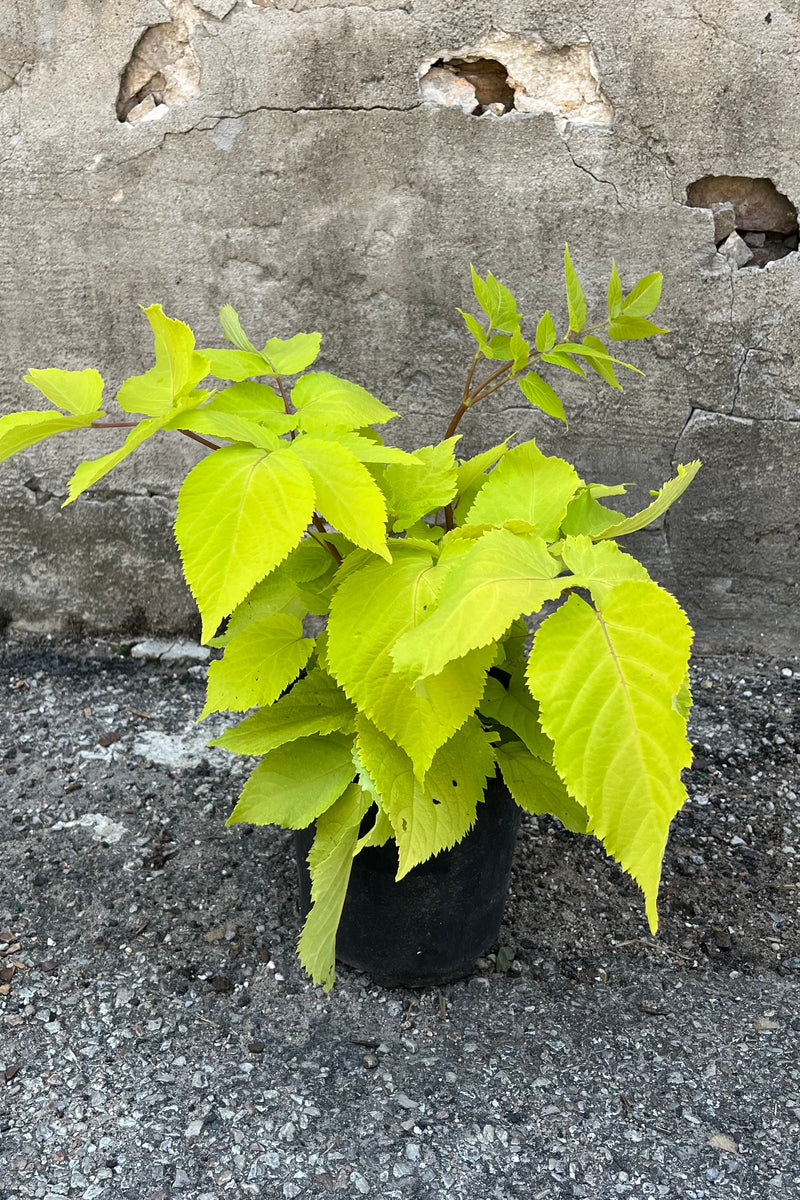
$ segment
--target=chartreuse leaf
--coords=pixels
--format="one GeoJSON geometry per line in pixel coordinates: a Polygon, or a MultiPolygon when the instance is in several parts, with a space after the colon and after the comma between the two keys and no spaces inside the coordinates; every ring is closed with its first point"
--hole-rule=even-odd
{"type": "Polygon", "coordinates": [[[349,882],[361,821],[372,803],[371,797],[356,784],[351,784],[329,810],[318,817],[315,837],[308,858],[311,886],[312,906],[305,921],[297,946],[300,962],[315,984],[322,985],[324,992],[331,991],[335,978],[335,955],[336,937],[349,882]]]}
{"type": "MultiPolygon", "coordinates": [[[[322,336],[318,333],[300,333],[289,339],[271,338],[260,353],[242,328],[238,315],[231,305],[225,305],[220,310],[220,321],[226,338],[236,346],[241,353],[251,355],[254,368],[247,374],[258,376],[266,374],[293,375],[305,370],[318,357],[322,336]]],[[[209,351],[209,356],[230,353],[223,351],[209,351]]],[[[246,360],[242,357],[239,362],[243,368],[246,360]]],[[[227,360],[215,360],[217,366],[227,360]]],[[[237,359],[229,359],[232,366],[236,363],[237,359]]],[[[238,375],[242,380],[248,375],[238,375]]]]}
{"type": "Polygon", "coordinates": [[[98,412],[82,415],[64,415],[56,411],[33,411],[12,413],[0,418],[0,461],[4,461],[19,452],[51,436],[68,430],[90,426],[96,417],[104,415],[98,412]]]}
{"type": "MultiPolygon", "coordinates": [[[[125,381],[117,394],[117,401],[124,412],[143,413],[150,417],[164,416],[210,372],[209,361],[204,355],[194,351],[195,339],[192,331],[184,322],[166,317],[160,305],[156,304],[143,309],[153,331],[156,365],[142,375],[134,376],[125,381]]],[[[196,403],[205,398],[205,394],[198,394],[196,403]]]]}
{"type": "Polygon", "coordinates": [[[266,424],[275,430],[275,421],[292,422],[286,428],[290,428],[296,423],[294,418],[286,415],[283,400],[273,388],[265,384],[247,381],[233,384],[215,395],[203,408],[203,412],[213,411],[231,413],[248,420],[266,424]]]}
{"type": "Polygon", "coordinates": [[[218,711],[244,711],[257,706],[265,708],[273,703],[306,665],[314,645],[313,639],[304,639],[301,619],[296,616],[284,613],[267,616],[250,624],[227,645],[222,659],[212,661],[208,669],[206,702],[201,718],[218,711]]]}
{"type": "Polygon", "coordinates": [[[543,537],[552,540],[557,534],[569,502],[582,482],[573,467],[562,459],[544,456],[532,439],[509,451],[492,472],[466,515],[470,524],[500,524],[509,519],[524,520],[537,527],[543,537]]]}
{"type": "Polygon", "coordinates": [[[468,329],[477,342],[481,351],[485,352],[487,343],[485,333],[481,324],[473,315],[457,307],[457,310],[465,321],[468,329]]]}
{"type": "MultiPolygon", "coordinates": [[[[586,534],[594,538],[625,520],[624,514],[608,509],[597,500],[597,485],[589,485],[580,488],[567,507],[567,512],[561,526],[561,533],[566,534],[586,534]]],[[[611,494],[621,494],[625,492],[625,485],[619,485],[619,490],[611,494]]]]}
{"type": "Polygon", "coordinates": [[[522,336],[518,326],[512,334],[510,340],[510,355],[512,362],[513,373],[516,373],[523,369],[527,364],[530,358],[530,345],[522,336]]]}
{"type": "Polygon", "coordinates": [[[683,721],[687,722],[693,702],[689,672],[687,671],[682,681],[677,693],[673,699],[673,707],[680,716],[683,721]]]}
{"type": "Polygon", "coordinates": [[[598,375],[605,382],[610,386],[618,390],[623,389],[616,378],[613,367],[613,359],[609,356],[605,346],[601,339],[591,335],[586,335],[583,340],[583,346],[598,352],[595,356],[587,357],[588,364],[598,375]]]}
{"type": "Polygon", "coordinates": [[[415,679],[424,679],[428,688],[448,664],[481,647],[491,647],[521,614],[537,612],[547,600],[555,599],[572,581],[570,576],[556,579],[560,566],[549,553],[543,538],[529,534],[514,534],[504,528],[491,531],[475,542],[446,575],[433,614],[398,640],[391,653],[396,669],[415,679]]]}
{"type": "Polygon", "coordinates": [[[268,340],[262,352],[272,369],[271,373],[281,375],[295,375],[307,369],[318,358],[321,342],[321,334],[316,333],[299,333],[286,340],[275,337],[268,340]]]}
{"type": "Polygon", "coordinates": [[[354,774],[351,750],[352,738],[336,733],[327,736],[311,735],[269,751],[250,776],[227,824],[248,823],[259,825],[273,824],[292,829],[305,828],[338,799],[353,780],[354,774]]]}
{"type": "Polygon", "coordinates": [[[590,365],[600,362],[607,364],[613,363],[622,366],[639,374],[644,374],[639,369],[624,361],[611,356],[605,348],[600,340],[595,338],[585,338],[582,344],[565,342],[556,345],[550,355],[551,359],[553,354],[566,354],[587,360],[590,365]],[[598,346],[590,345],[594,341],[598,346]]]}
{"type": "Polygon", "coordinates": [[[346,573],[334,596],[328,625],[327,657],[329,670],[364,714],[412,758],[418,778],[424,776],[438,747],[456,732],[477,707],[494,653],[492,646],[451,663],[434,678],[416,686],[395,671],[391,651],[397,639],[421,621],[434,599],[430,578],[435,548],[404,547],[400,539],[392,542],[393,563],[377,559],[364,563],[359,570],[346,573]]]}
{"type": "Polygon", "coordinates": [[[91,414],[95,417],[100,415],[99,410],[102,404],[103,380],[99,372],[93,369],[73,371],[50,368],[42,369],[30,368],[23,380],[39,391],[58,408],[74,416],[91,414]]]}
{"type": "MultiPolygon", "coordinates": [[[[277,613],[289,613],[301,618],[306,615],[307,610],[299,596],[298,580],[288,571],[288,565],[297,551],[309,541],[312,546],[318,544],[306,538],[283,562],[256,585],[230,615],[224,634],[209,640],[209,644],[216,647],[223,647],[253,622],[277,613]]],[[[319,546],[321,552],[330,563],[330,556],[319,546]]],[[[327,564],[320,564],[321,575],[327,564]]]]}
{"type": "Polygon", "coordinates": [[[519,328],[521,317],[517,310],[516,302],[511,292],[494,277],[490,271],[486,281],[489,294],[489,316],[493,327],[505,333],[512,334],[519,328]]]}
{"type": "Polygon", "coordinates": [[[397,463],[409,465],[419,465],[422,461],[416,455],[388,446],[383,445],[381,439],[373,440],[363,436],[358,432],[336,433],[336,441],[350,451],[362,463],[397,463]]]}
{"type": "Polygon", "coordinates": [[[305,466],[314,485],[317,509],[326,520],[354,543],[389,560],[390,556],[386,543],[386,509],[383,494],[370,473],[349,450],[336,442],[304,434],[291,443],[291,449],[305,466]]]}
{"type": "Polygon", "coordinates": [[[202,640],[213,636],[221,620],[244,599],[256,583],[277,566],[298,543],[313,515],[315,499],[313,484],[301,461],[287,449],[270,454],[256,448],[232,446],[221,448],[201,461],[188,475],[179,493],[175,533],[181,553],[186,579],[200,609],[203,625],[202,640]]]}
{"type": "Polygon", "coordinates": [[[256,348],[244,332],[236,310],[230,305],[223,305],[219,312],[219,320],[226,338],[241,350],[246,351],[256,352],[256,348]]]}
{"type": "Polygon", "coordinates": [[[69,482],[69,495],[62,505],[62,508],[71,503],[81,494],[96,483],[136,449],[148,438],[164,427],[164,419],[154,418],[142,421],[132,429],[119,449],[92,460],[85,461],[79,465],[69,482]]]}
{"type": "Polygon", "coordinates": [[[263,755],[282,745],[316,734],[324,735],[336,732],[349,733],[353,731],[356,710],[332,678],[319,669],[313,669],[304,677],[298,680],[287,694],[270,706],[251,715],[209,743],[238,754],[263,755]]]}
{"type": "Polygon", "coordinates": [[[477,719],[473,716],[440,748],[422,782],[415,776],[412,761],[399,747],[361,713],[357,719],[357,760],[365,769],[393,828],[399,856],[398,880],[413,868],[462,839],[474,823],[478,803],[482,800],[487,778],[495,773],[494,749],[477,719]]]}
{"type": "Polygon", "coordinates": [[[490,674],[480,706],[481,714],[514,732],[531,754],[548,762],[552,761],[552,743],[541,728],[538,703],[532,697],[521,673],[511,674],[507,687],[490,674]]]}
{"type": "Polygon", "coordinates": [[[572,264],[568,246],[565,244],[564,266],[570,330],[578,333],[584,328],[587,318],[587,310],[585,296],[577,275],[572,264]]]}
{"type": "Polygon", "coordinates": [[[570,792],[589,814],[589,828],[643,889],[651,930],[657,929],[656,896],[669,824],[686,797],[679,773],[691,763],[691,750],[685,736],[685,723],[672,704],[686,673],[691,637],[690,627],[675,599],[652,582],[624,582],[610,590],[596,610],[575,594],[538,629],[529,661],[528,682],[540,705],[542,727],[554,743],[553,764],[570,792]]]}
{"type": "Polygon", "coordinates": [[[644,339],[658,334],[669,333],[668,329],[661,328],[645,318],[622,314],[612,320],[608,328],[608,335],[613,341],[635,340],[644,339]]]}
{"type": "Polygon", "coordinates": [[[300,378],[292,390],[292,401],[298,412],[299,429],[307,433],[327,437],[339,432],[348,432],[366,425],[383,424],[398,415],[360,386],[325,372],[313,372],[300,378]]]}
{"type": "Polygon", "coordinates": [[[659,271],[646,276],[639,281],[622,303],[622,312],[629,317],[647,317],[654,311],[660,300],[663,281],[663,275],[659,271]]]}
{"type": "Polygon", "coordinates": [[[607,541],[596,542],[587,536],[567,536],[560,550],[561,557],[566,567],[580,579],[580,586],[589,588],[595,603],[602,604],[612,589],[622,582],[650,580],[650,576],[642,564],[619,548],[615,543],[607,541]]]}
{"type": "Polygon", "coordinates": [[[536,372],[530,371],[527,375],[520,377],[517,381],[522,392],[530,402],[550,416],[563,421],[567,425],[567,421],[562,402],[552,387],[540,376],[536,372]]]}
{"type": "Polygon", "coordinates": [[[586,377],[585,372],[581,366],[571,355],[559,350],[554,349],[541,355],[542,361],[551,364],[556,365],[578,375],[582,378],[586,377]]]}
{"type": "Polygon", "coordinates": [[[593,536],[601,538],[613,538],[637,531],[645,527],[666,511],[670,506],[688,487],[701,467],[701,462],[696,460],[687,465],[679,464],[676,476],[665,483],[649,506],[635,515],[615,524],[609,529],[593,536]]]}
{"type": "Polygon", "coordinates": [[[425,447],[414,452],[418,464],[388,464],[381,479],[392,529],[395,533],[404,531],[425,515],[450,503],[456,494],[458,470],[453,451],[458,439],[456,435],[437,445],[425,447]]]}
{"type": "Polygon", "coordinates": [[[610,321],[619,316],[622,311],[623,296],[621,282],[615,262],[612,258],[612,269],[609,281],[607,294],[608,304],[608,315],[610,321]]]}
{"type": "Polygon", "coordinates": [[[473,457],[458,464],[457,473],[457,497],[454,511],[457,520],[461,519],[467,512],[478,493],[487,481],[486,472],[498,462],[507,452],[509,442],[514,435],[510,435],[504,441],[473,457]]]}
{"type": "Polygon", "coordinates": [[[498,334],[491,337],[486,345],[484,352],[486,358],[493,360],[508,360],[512,358],[511,339],[507,334],[498,334]]]}
{"type": "Polygon", "coordinates": [[[282,417],[278,414],[269,414],[274,417],[276,429],[270,429],[266,423],[257,423],[234,413],[209,410],[209,405],[202,408],[180,413],[164,424],[165,429],[185,430],[234,442],[240,442],[272,451],[280,449],[282,445],[278,432],[284,432],[294,424],[291,418],[282,417]]]}
{"type": "Polygon", "coordinates": [[[516,306],[516,302],[511,292],[498,281],[491,272],[484,281],[472,266],[473,289],[476,299],[490,321],[490,327],[509,334],[519,327],[521,319],[516,306]]]}
{"type": "Polygon", "coordinates": [[[535,341],[536,350],[541,353],[550,351],[556,343],[556,328],[549,310],[548,309],[540,319],[537,326],[535,341]]]}
{"type": "Polygon", "coordinates": [[[548,762],[536,757],[518,740],[495,747],[496,758],[505,783],[517,804],[532,815],[548,814],[557,817],[570,832],[583,833],[587,831],[588,813],[569,793],[554,767],[548,762]]]}
{"type": "Polygon", "coordinates": [[[209,364],[209,373],[216,378],[227,381],[240,382],[271,373],[269,365],[262,355],[255,351],[232,350],[224,348],[204,348],[203,353],[209,364]]]}

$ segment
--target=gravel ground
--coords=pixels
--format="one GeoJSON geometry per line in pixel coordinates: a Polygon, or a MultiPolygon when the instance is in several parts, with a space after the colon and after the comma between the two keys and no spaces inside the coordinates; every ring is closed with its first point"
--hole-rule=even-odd
{"type": "Polygon", "coordinates": [[[194,725],[203,692],[203,666],[136,660],[107,643],[39,640],[9,633],[0,647],[0,689],[6,715],[0,733],[0,1189],[3,1198],[197,1200],[253,1196],[560,1200],[628,1196],[800,1200],[800,1000],[798,663],[700,659],[694,669],[696,766],[689,776],[691,800],[675,823],[665,865],[659,938],[649,937],[637,891],[593,842],[568,835],[553,820],[528,820],[521,833],[501,943],[469,980],[434,992],[386,991],[345,967],[328,997],[310,986],[293,958],[298,922],[289,834],[223,825],[248,766],[203,746],[219,725],[194,725]]]}

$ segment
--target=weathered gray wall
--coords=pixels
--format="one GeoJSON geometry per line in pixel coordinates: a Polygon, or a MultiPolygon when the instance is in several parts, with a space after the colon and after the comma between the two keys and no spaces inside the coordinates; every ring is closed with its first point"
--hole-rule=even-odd
{"type": "MultiPolygon", "coordinates": [[[[735,270],[714,250],[712,214],[685,206],[687,185],[705,175],[767,176],[796,204],[800,198],[800,11],[792,0],[753,0],[566,1],[562,4],[468,0],[375,0],[374,4],[307,0],[164,0],[0,0],[0,260],[2,264],[0,413],[31,404],[20,375],[30,365],[98,366],[113,391],[124,376],[149,364],[149,330],[135,305],[157,301],[196,327],[200,344],[218,344],[215,311],[227,300],[263,335],[321,329],[325,367],[357,380],[407,415],[394,436],[403,444],[439,437],[460,391],[470,349],[453,305],[469,303],[468,262],[496,271],[535,319],[546,304],[561,306],[560,259],[567,239],[590,296],[602,302],[610,257],[617,257],[626,283],[657,267],[666,275],[663,315],[674,335],[633,351],[648,375],[619,394],[578,381],[567,389],[573,427],[566,436],[515,399],[495,398],[463,425],[469,452],[514,429],[573,459],[587,478],[639,481],[639,498],[667,478],[674,463],[701,456],[706,466],[667,524],[638,538],[639,549],[686,605],[705,646],[796,652],[800,630],[797,485],[800,462],[800,264],[796,253],[764,269],[735,270]],[[419,70],[443,55],[476,46],[500,31],[544,50],[590,44],[611,122],[577,106],[570,121],[550,111],[478,117],[420,101],[419,70]],[[135,124],[116,119],[120,78],[144,29],[171,20],[187,55],[170,99],[199,78],[197,95],[135,124]]],[[[41,446],[0,467],[0,612],[25,625],[142,631],[185,629],[193,618],[170,533],[171,498],[195,448],[177,436],[155,440],[88,497],[61,513],[65,481],[90,438],[92,456],[116,445],[120,435],[96,433],[41,446]]]]}

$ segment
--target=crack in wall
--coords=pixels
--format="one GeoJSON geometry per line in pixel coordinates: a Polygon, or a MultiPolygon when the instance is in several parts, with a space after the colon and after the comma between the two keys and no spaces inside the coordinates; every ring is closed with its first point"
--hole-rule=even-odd
{"type": "Polygon", "coordinates": [[[619,190],[615,182],[610,179],[605,179],[597,175],[587,166],[577,160],[571,146],[569,138],[567,137],[563,139],[566,150],[574,166],[579,170],[590,176],[595,182],[612,188],[615,196],[615,201],[618,207],[622,211],[628,211],[622,201],[619,190]]]}

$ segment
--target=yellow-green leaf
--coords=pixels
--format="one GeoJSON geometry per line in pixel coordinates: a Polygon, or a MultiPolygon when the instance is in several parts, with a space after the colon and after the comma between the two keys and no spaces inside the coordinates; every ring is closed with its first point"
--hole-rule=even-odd
{"type": "Polygon", "coordinates": [[[622,312],[631,317],[645,317],[650,315],[656,308],[660,300],[663,281],[663,276],[661,272],[656,272],[646,276],[639,281],[622,303],[622,312]]]}
{"type": "Polygon", "coordinates": [[[663,485],[650,505],[640,512],[613,525],[606,530],[594,535],[599,538],[615,538],[644,528],[665,512],[675,500],[679,498],[688,487],[701,467],[701,462],[696,460],[687,465],[680,464],[677,469],[677,475],[663,485]]]}
{"type": "MultiPolygon", "coordinates": [[[[433,613],[398,640],[391,653],[396,669],[407,673],[409,678],[424,680],[429,688],[448,665],[452,668],[466,655],[481,648],[492,650],[494,644],[521,614],[537,612],[546,601],[554,599],[572,582],[571,577],[556,578],[561,567],[547,551],[546,543],[541,537],[498,529],[489,532],[471,545],[452,568],[444,564],[446,572],[439,596],[428,601],[433,613]]],[[[433,572],[429,587],[436,589],[439,567],[433,572]]]]}
{"type": "Polygon", "coordinates": [[[607,294],[608,306],[608,315],[610,321],[619,316],[622,311],[622,289],[621,282],[615,262],[612,258],[612,269],[609,281],[607,294]]]}
{"type": "Polygon", "coordinates": [[[256,448],[230,445],[214,452],[190,471],[179,493],[175,534],[181,551],[186,579],[198,604],[203,621],[203,641],[214,635],[220,622],[246,597],[255,584],[277,566],[300,540],[313,515],[315,498],[310,476],[297,457],[287,449],[270,454],[256,448]]]}
{"type": "Polygon", "coordinates": [[[292,391],[292,401],[298,412],[298,425],[303,432],[328,437],[337,432],[347,432],[368,425],[384,423],[398,415],[360,386],[325,372],[313,372],[303,376],[296,382],[292,391]]]}
{"type": "Polygon", "coordinates": [[[271,373],[269,365],[260,353],[256,351],[232,350],[224,348],[205,348],[202,352],[209,364],[209,374],[220,380],[240,382],[256,377],[260,377],[271,373]]]}
{"type": "Polygon", "coordinates": [[[354,772],[351,749],[352,738],[335,733],[326,736],[312,735],[281,746],[269,752],[251,774],[227,824],[248,823],[259,825],[273,824],[292,829],[305,828],[338,799],[353,780],[354,772]]]}
{"type": "Polygon", "coordinates": [[[537,351],[541,353],[550,351],[556,343],[556,329],[553,320],[549,311],[546,311],[539,321],[537,327],[535,341],[537,351]]]}
{"type": "Polygon", "coordinates": [[[103,380],[99,373],[93,369],[73,371],[50,368],[42,369],[30,368],[23,380],[39,391],[58,408],[72,415],[90,415],[97,417],[102,404],[103,380]]]}
{"type": "Polygon", "coordinates": [[[565,244],[564,266],[569,318],[569,329],[575,332],[580,332],[586,324],[587,312],[585,296],[577,275],[572,264],[568,246],[565,244]]]}
{"type": "Polygon", "coordinates": [[[349,450],[339,443],[308,435],[298,437],[290,447],[306,468],[314,485],[317,509],[326,520],[355,544],[390,560],[390,555],[386,543],[386,508],[383,495],[370,473],[349,450]]]}
{"type": "Polygon", "coordinates": [[[119,449],[92,460],[85,461],[78,466],[69,483],[69,495],[62,508],[71,503],[81,494],[95,484],[147,439],[163,427],[163,420],[156,418],[142,421],[132,429],[119,449]]]}
{"type": "Polygon", "coordinates": [[[316,333],[299,333],[288,339],[274,337],[268,340],[262,354],[272,367],[272,372],[281,375],[295,375],[304,370],[314,362],[320,352],[321,334],[316,333]]]}
{"type": "Polygon", "coordinates": [[[540,704],[542,727],[554,743],[553,763],[571,794],[589,812],[589,828],[643,889],[651,930],[657,927],[656,900],[663,853],[670,823],[686,797],[679,773],[691,763],[691,750],[685,736],[685,722],[672,705],[686,673],[691,637],[690,627],[675,599],[652,582],[624,582],[611,589],[596,609],[574,594],[537,630],[528,668],[529,687],[540,704]]]}
{"type": "Polygon", "coordinates": [[[209,374],[209,363],[206,357],[194,351],[195,339],[192,330],[183,322],[165,316],[161,305],[156,304],[143,309],[153,331],[156,365],[143,374],[131,377],[122,386],[117,394],[117,401],[124,412],[143,413],[151,417],[164,416],[193,390],[200,381],[209,374]]]}
{"type": "Polygon", "coordinates": [[[482,800],[487,778],[495,772],[494,749],[474,716],[439,749],[422,783],[415,775],[411,759],[388,737],[362,715],[357,718],[356,762],[364,768],[380,799],[380,806],[387,813],[393,829],[399,857],[398,880],[412,868],[460,841],[474,824],[477,805],[482,800]]]}
{"type": "Polygon", "coordinates": [[[517,804],[532,815],[548,814],[556,817],[570,832],[583,833],[587,831],[588,815],[585,809],[569,794],[563,781],[550,763],[535,757],[520,741],[506,743],[495,748],[495,754],[505,783],[517,804]]]}
{"type": "Polygon", "coordinates": [[[291,614],[284,613],[267,616],[250,624],[228,643],[222,659],[212,661],[208,669],[206,702],[201,717],[220,711],[242,712],[256,706],[264,708],[274,703],[306,665],[314,645],[313,639],[304,638],[301,619],[291,614]]]}
{"type": "Polygon", "coordinates": [[[547,414],[568,424],[562,402],[552,387],[540,376],[536,372],[530,371],[527,375],[520,377],[517,381],[521,390],[528,400],[547,414]]]}
{"type": "Polygon", "coordinates": [[[46,411],[14,412],[0,418],[0,461],[4,461],[19,452],[53,435],[69,430],[90,426],[96,417],[105,415],[101,413],[94,413],[83,415],[64,415],[58,412],[46,411]]]}
{"type": "Polygon", "coordinates": [[[220,323],[226,338],[241,350],[257,353],[256,348],[244,332],[236,310],[230,305],[224,305],[220,310],[219,315],[220,323]]]}
{"type": "Polygon", "coordinates": [[[346,575],[334,596],[329,619],[327,657],[330,671],[367,717],[411,756],[419,778],[427,771],[436,751],[476,709],[495,650],[491,646],[450,664],[439,674],[418,687],[395,671],[391,651],[398,638],[424,618],[426,606],[434,601],[429,578],[434,548],[405,548],[400,540],[392,543],[394,560],[391,564],[376,558],[346,575]]]}
{"type": "Polygon", "coordinates": [[[498,525],[509,519],[523,520],[537,527],[541,536],[547,539],[554,539],[565,516],[567,507],[581,482],[574,468],[561,458],[544,456],[532,439],[510,450],[493,470],[467,514],[469,524],[487,524],[498,525]]]}
{"type": "Polygon", "coordinates": [[[288,693],[273,704],[251,715],[210,743],[238,754],[251,755],[263,755],[280,746],[314,734],[349,733],[353,731],[356,710],[333,679],[321,670],[315,669],[297,681],[288,693]]]}
{"type": "Polygon", "coordinates": [[[315,838],[308,857],[312,905],[300,936],[297,949],[300,962],[315,984],[322,985],[324,992],[330,991],[335,979],[335,955],[336,937],[349,882],[361,822],[371,803],[371,798],[356,784],[351,784],[331,808],[317,819],[315,838]]]}
{"type": "Polygon", "coordinates": [[[397,533],[406,530],[421,518],[447,505],[454,499],[457,486],[457,466],[453,451],[459,439],[457,435],[437,445],[424,447],[415,452],[416,463],[389,464],[382,473],[381,478],[392,530],[397,533]]]}

